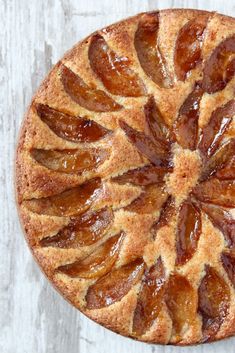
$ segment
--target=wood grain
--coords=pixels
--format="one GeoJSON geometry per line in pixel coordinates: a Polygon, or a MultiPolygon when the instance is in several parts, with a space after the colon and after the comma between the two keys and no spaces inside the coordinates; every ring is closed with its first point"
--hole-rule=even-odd
{"type": "MultiPolygon", "coordinates": [[[[0,147],[1,181],[0,185],[1,205],[0,222],[1,226],[0,239],[0,353],[127,353],[161,353],[175,353],[189,350],[180,348],[155,346],[139,343],[112,333],[87,319],[61,298],[46,280],[34,262],[22,236],[14,201],[14,153],[20,124],[31,97],[50,68],[71,46],[91,32],[106,25],[139,12],[158,8],[181,7],[208,9],[235,16],[235,0],[193,0],[189,1],[121,0],[9,0],[0,0],[0,79],[1,83],[0,102],[0,147]]],[[[235,338],[218,343],[190,348],[190,353],[223,353],[234,352],[235,338]]]]}

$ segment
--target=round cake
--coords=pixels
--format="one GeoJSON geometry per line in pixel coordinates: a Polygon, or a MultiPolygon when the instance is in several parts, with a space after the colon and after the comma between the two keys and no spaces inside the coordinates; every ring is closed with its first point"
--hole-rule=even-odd
{"type": "Polygon", "coordinates": [[[235,98],[235,20],[217,13],[194,10],[171,9],[140,14],[98,31],[77,44],[55,65],[34,96],[25,117],[18,144],[16,163],[16,185],[19,213],[28,243],[36,260],[50,281],[69,302],[94,321],[118,333],[146,342],[165,344],[187,345],[217,340],[235,334],[235,98]]]}

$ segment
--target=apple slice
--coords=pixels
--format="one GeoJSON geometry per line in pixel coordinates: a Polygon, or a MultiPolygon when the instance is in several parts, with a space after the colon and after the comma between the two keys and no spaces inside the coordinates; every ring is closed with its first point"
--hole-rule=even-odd
{"type": "Polygon", "coordinates": [[[235,153],[235,139],[231,139],[222,145],[220,149],[218,149],[215,153],[210,159],[205,162],[200,179],[200,181],[204,181],[210,177],[215,174],[216,177],[220,177],[221,179],[235,179],[235,163],[234,164],[234,170],[229,164],[234,158],[234,163],[235,161],[234,155],[235,153]],[[226,171],[224,168],[226,165],[226,171]],[[225,178],[222,178],[224,174],[225,178]],[[226,177],[227,174],[227,178],[226,177]]]}
{"type": "Polygon", "coordinates": [[[212,178],[207,181],[205,181],[201,183],[193,190],[193,194],[195,195],[197,199],[203,202],[210,203],[226,207],[230,207],[231,208],[235,207],[235,180],[221,180],[214,178],[212,178]]]}
{"type": "Polygon", "coordinates": [[[130,170],[124,173],[123,174],[112,178],[111,181],[115,182],[119,184],[124,184],[128,183],[139,186],[144,186],[153,184],[157,184],[162,185],[164,182],[164,176],[172,169],[168,168],[165,168],[157,167],[153,165],[148,165],[146,166],[130,170]]]}
{"type": "Polygon", "coordinates": [[[177,141],[182,147],[186,149],[195,150],[198,142],[198,122],[200,111],[200,103],[203,93],[203,91],[199,84],[196,84],[193,90],[186,99],[180,109],[178,115],[174,124],[174,130],[176,137],[177,141]]]}
{"type": "Polygon", "coordinates": [[[230,291],[229,287],[225,281],[217,271],[212,267],[206,264],[205,271],[205,275],[201,281],[198,291],[198,311],[202,318],[202,329],[203,337],[202,341],[205,342],[212,341],[215,336],[228,313],[230,302],[230,291]]]}
{"type": "Polygon", "coordinates": [[[105,208],[98,211],[89,211],[77,217],[72,218],[71,222],[66,226],[62,229],[55,235],[50,237],[46,237],[40,240],[40,245],[43,247],[47,247],[49,246],[63,248],[73,248],[91,245],[95,243],[104,236],[109,228],[113,220],[113,214],[112,210],[108,208],[105,208]]]}
{"type": "Polygon", "coordinates": [[[219,179],[224,180],[228,180],[235,179],[235,156],[233,156],[227,164],[221,169],[216,172],[216,177],[219,179]]]}
{"type": "Polygon", "coordinates": [[[135,335],[140,336],[144,334],[152,325],[154,321],[157,317],[162,308],[162,304],[164,299],[165,285],[166,281],[165,276],[165,272],[163,264],[161,258],[159,258],[156,263],[150,269],[146,271],[142,281],[141,289],[140,290],[136,307],[134,314],[133,322],[133,326],[132,330],[135,335]]]}
{"type": "Polygon", "coordinates": [[[121,128],[123,129],[129,140],[137,149],[143,155],[151,162],[155,165],[159,167],[167,167],[171,166],[170,157],[171,155],[169,149],[165,144],[160,141],[155,141],[153,142],[151,138],[147,136],[142,132],[136,130],[129,126],[128,124],[121,120],[119,123],[121,128]]]}
{"type": "Polygon", "coordinates": [[[232,217],[232,215],[227,211],[217,206],[208,204],[200,203],[200,208],[206,213],[210,220],[213,224],[216,227],[222,232],[229,248],[233,248],[235,245],[235,221],[232,217]]]}
{"type": "Polygon", "coordinates": [[[101,179],[97,178],[89,181],[79,186],[65,191],[59,194],[51,196],[38,199],[25,200],[24,205],[31,211],[40,214],[55,216],[71,216],[80,214],[86,211],[90,207],[92,203],[98,196],[102,189],[101,179]]]}
{"type": "Polygon", "coordinates": [[[195,319],[197,307],[197,293],[187,279],[183,276],[176,273],[170,275],[165,293],[165,301],[169,311],[172,320],[173,328],[172,334],[176,342],[180,342],[183,337],[184,332],[184,328],[193,325],[195,319]]]}
{"type": "Polygon", "coordinates": [[[58,150],[51,150],[35,149],[31,150],[31,156],[40,164],[44,166],[49,169],[59,172],[70,174],[79,174],[86,171],[90,170],[94,170],[106,160],[108,156],[108,151],[104,149],[94,148],[95,149],[72,150],[74,149],[58,150]]]}
{"type": "Polygon", "coordinates": [[[145,89],[144,85],[142,81],[139,77],[131,68],[131,64],[130,60],[126,57],[121,57],[116,54],[113,50],[111,50],[102,36],[97,34],[91,38],[91,42],[89,48],[88,55],[90,62],[91,67],[96,74],[100,79],[107,90],[113,94],[128,97],[137,97],[145,95],[145,89]]]}
{"type": "Polygon", "coordinates": [[[154,184],[152,185],[146,186],[143,191],[138,198],[134,200],[131,204],[125,207],[124,210],[140,214],[146,214],[155,212],[159,210],[162,206],[166,200],[167,196],[166,192],[164,191],[162,187],[161,187],[154,184]]]}
{"type": "Polygon", "coordinates": [[[224,268],[227,273],[228,276],[234,287],[235,287],[235,258],[234,253],[223,252],[221,256],[221,260],[224,268]]]}
{"type": "Polygon", "coordinates": [[[109,306],[121,300],[133,287],[133,286],[139,282],[143,274],[144,270],[144,264],[142,259],[136,259],[134,261],[112,271],[107,274],[92,285],[89,288],[86,295],[87,309],[91,310],[98,309],[109,306]]]}
{"type": "Polygon", "coordinates": [[[216,172],[216,177],[223,180],[234,180],[235,178],[235,156],[233,156],[227,164],[221,169],[216,172]]]}
{"type": "Polygon", "coordinates": [[[221,141],[232,120],[232,119],[235,114],[235,100],[231,100],[225,104],[225,105],[214,110],[212,114],[208,124],[203,128],[198,147],[200,151],[205,158],[211,157],[215,153],[218,148],[221,141]]]}
{"type": "Polygon", "coordinates": [[[99,140],[105,136],[109,131],[94,121],[84,118],[74,116],[63,113],[43,104],[35,104],[36,110],[38,115],[43,122],[58,136],[66,140],[73,142],[94,142],[99,140]]]}
{"type": "Polygon", "coordinates": [[[164,144],[165,144],[168,149],[170,148],[170,138],[172,139],[173,137],[166,123],[162,114],[158,108],[153,97],[154,96],[151,96],[148,101],[145,105],[144,108],[145,116],[148,127],[148,129],[150,133],[150,135],[154,142],[158,143],[159,141],[164,144]]]}
{"type": "Polygon", "coordinates": [[[204,68],[203,88],[207,93],[211,94],[221,90],[225,88],[228,82],[234,77],[235,69],[235,35],[233,35],[225,39],[216,47],[209,58],[206,62],[204,68]]]}
{"type": "Polygon", "coordinates": [[[134,44],[140,64],[146,75],[150,77],[159,87],[163,87],[168,88],[172,86],[172,83],[166,68],[166,63],[158,45],[159,14],[158,12],[154,12],[148,13],[142,15],[139,22],[137,30],[135,34],[134,44]]]}
{"type": "Polygon", "coordinates": [[[161,210],[160,215],[158,219],[153,225],[151,229],[153,232],[154,233],[155,233],[161,228],[169,223],[175,212],[175,204],[173,199],[172,196],[168,196],[167,200],[163,203],[161,210]]]}
{"type": "Polygon", "coordinates": [[[191,259],[197,249],[197,245],[201,234],[201,216],[200,209],[194,204],[190,201],[185,201],[180,207],[179,212],[177,228],[176,237],[176,248],[177,252],[176,263],[178,265],[184,265],[187,261],[191,259]]]}
{"type": "Polygon", "coordinates": [[[98,89],[89,87],[80,77],[67,67],[64,65],[62,65],[61,74],[61,81],[63,85],[65,91],[73,101],[90,111],[101,112],[116,111],[121,110],[122,106],[116,102],[109,96],[103,91],[98,89]]]}
{"type": "Polygon", "coordinates": [[[175,70],[178,80],[184,81],[192,70],[202,61],[201,52],[202,43],[204,39],[204,33],[208,20],[208,16],[199,16],[189,21],[180,29],[176,42],[175,46],[174,57],[175,70]]]}
{"type": "Polygon", "coordinates": [[[115,235],[107,240],[102,244],[94,251],[89,255],[82,260],[79,260],[69,264],[63,265],[57,268],[56,271],[64,274],[72,278],[77,277],[88,279],[94,279],[103,276],[110,271],[114,264],[117,259],[121,245],[125,233],[122,232],[116,235],[115,235]]]}

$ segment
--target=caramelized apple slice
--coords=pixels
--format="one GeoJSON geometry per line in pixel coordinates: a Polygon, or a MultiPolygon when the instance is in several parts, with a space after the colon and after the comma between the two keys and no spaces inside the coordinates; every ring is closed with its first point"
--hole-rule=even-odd
{"type": "Polygon", "coordinates": [[[170,153],[168,148],[165,144],[160,141],[153,142],[150,138],[143,133],[136,130],[131,127],[122,120],[119,122],[122,129],[123,129],[129,140],[137,149],[139,152],[149,159],[150,162],[159,167],[168,167],[171,165],[170,160],[170,153]]]}
{"type": "Polygon", "coordinates": [[[189,21],[180,29],[176,42],[174,56],[175,70],[178,80],[184,81],[191,70],[195,68],[200,61],[201,63],[201,50],[202,44],[204,37],[204,32],[208,21],[208,17],[204,16],[199,16],[189,21]]]}
{"type": "Polygon", "coordinates": [[[221,90],[225,88],[228,82],[234,77],[235,69],[235,62],[234,58],[235,52],[235,35],[233,35],[224,40],[216,47],[207,61],[204,68],[203,88],[207,93],[211,94],[221,90]]]}
{"type": "Polygon", "coordinates": [[[148,165],[146,166],[131,170],[123,174],[116,177],[113,177],[111,180],[120,184],[124,184],[129,183],[140,186],[144,186],[152,184],[163,184],[164,180],[164,176],[172,169],[168,168],[163,168],[157,167],[153,165],[148,165]]]}
{"type": "Polygon", "coordinates": [[[216,173],[216,177],[223,180],[230,180],[235,179],[235,157],[234,155],[231,159],[222,169],[217,171],[216,173]]]}
{"type": "Polygon", "coordinates": [[[203,128],[201,138],[198,147],[202,154],[207,158],[212,156],[217,149],[226,131],[230,124],[235,113],[235,100],[231,100],[223,106],[218,108],[213,112],[209,121],[208,125],[203,128]]]}
{"type": "Polygon", "coordinates": [[[109,131],[94,121],[83,118],[73,116],[63,113],[43,104],[36,104],[35,106],[38,115],[44,123],[46,123],[51,130],[58,136],[66,140],[73,142],[94,142],[104,137],[109,131]]]}
{"type": "Polygon", "coordinates": [[[215,178],[212,178],[207,181],[203,182],[196,187],[193,191],[194,195],[201,201],[210,203],[226,207],[235,207],[235,180],[219,180],[215,178]]]}
{"type": "Polygon", "coordinates": [[[70,174],[76,174],[81,173],[85,171],[92,170],[96,169],[99,165],[103,163],[108,156],[108,151],[103,149],[93,148],[95,149],[71,150],[73,149],[61,150],[51,150],[33,149],[31,152],[32,157],[39,163],[47,168],[55,171],[62,172],[70,174]]]}
{"type": "Polygon", "coordinates": [[[130,60],[126,57],[120,57],[112,50],[108,46],[106,42],[102,36],[96,33],[91,39],[91,41],[88,54],[90,62],[91,67],[93,70],[101,80],[106,89],[115,95],[130,97],[136,97],[141,96],[145,94],[145,89],[143,83],[136,73],[130,68],[130,60]]]}
{"type": "Polygon", "coordinates": [[[153,225],[151,229],[155,234],[160,228],[161,228],[169,223],[175,212],[175,205],[172,196],[169,196],[162,206],[159,218],[153,225]]]}
{"type": "Polygon", "coordinates": [[[198,304],[198,311],[202,317],[202,326],[203,340],[204,342],[213,340],[214,336],[215,336],[224,320],[227,315],[230,302],[230,292],[229,287],[224,280],[215,269],[208,265],[206,265],[205,270],[205,275],[202,280],[199,287],[198,292],[199,299],[198,304]]]}
{"type": "Polygon", "coordinates": [[[228,276],[234,287],[235,287],[235,258],[234,254],[225,252],[223,252],[221,256],[221,260],[224,268],[227,273],[228,276]]]}
{"type": "Polygon", "coordinates": [[[144,270],[144,264],[142,259],[138,259],[117,269],[115,269],[103,277],[99,279],[96,283],[89,287],[86,295],[87,309],[98,309],[109,306],[121,300],[133,287],[141,278],[144,270]]]}
{"type": "Polygon", "coordinates": [[[62,64],[61,75],[61,80],[65,91],[71,99],[80,105],[88,110],[98,112],[116,111],[121,109],[123,107],[116,102],[109,96],[105,92],[101,90],[89,87],[80,77],[68,68],[62,64]]]}
{"type": "Polygon", "coordinates": [[[179,274],[175,273],[170,276],[165,293],[165,300],[172,320],[173,328],[173,334],[176,341],[179,342],[182,338],[183,332],[185,327],[192,325],[195,319],[197,304],[197,296],[195,291],[189,282],[186,278],[179,274]]]}
{"type": "Polygon", "coordinates": [[[226,79],[228,82],[234,77],[235,69],[235,58],[233,53],[233,56],[230,56],[227,63],[226,71],[225,76],[226,74],[226,79]]]}
{"type": "Polygon", "coordinates": [[[165,201],[167,196],[165,190],[164,192],[163,188],[158,186],[154,184],[155,185],[151,185],[147,186],[137,199],[134,200],[131,204],[124,208],[127,211],[142,214],[152,213],[160,209],[165,201]]]}
{"type": "MultiPolygon", "coordinates": [[[[207,179],[216,173],[216,177],[218,175],[216,172],[221,170],[226,165],[231,161],[234,156],[235,152],[235,139],[231,139],[226,143],[224,143],[220,149],[207,161],[203,167],[202,173],[199,181],[203,181],[207,179]]],[[[233,174],[231,168],[230,171],[229,175],[234,174],[233,175],[233,178],[235,178],[235,169],[233,174]]]]}
{"type": "Polygon", "coordinates": [[[165,60],[159,48],[158,43],[159,16],[159,15],[156,11],[152,13],[143,14],[139,22],[137,32],[136,30],[135,36],[134,43],[138,58],[141,66],[144,71],[158,86],[168,88],[172,85],[168,73],[167,73],[165,60]]]}
{"type": "Polygon", "coordinates": [[[43,247],[47,247],[49,246],[63,248],[75,248],[79,246],[85,246],[92,245],[104,236],[109,228],[113,220],[113,214],[112,210],[108,208],[103,209],[98,211],[90,211],[77,217],[72,219],[70,223],[61,230],[56,235],[49,237],[42,238],[39,244],[43,247]]]}
{"type": "Polygon", "coordinates": [[[72,263],[61,266],[57,268],[57,271],[65,274],[70,277],[77,277],[89,279],[97,278],[102,276],[109,272],[113,266],[118,256],[122,240],[124,236],[123,232],[110,238],[105,242],[99,246],[96,250],[86,257],[85,259],[76,261],[72,263]]]}
{"type": "Polygon", "coordinates": [[[174,124],[174,129],[177,141],[183,148],[187,148],[191,150],[195,150],[197,145],[198,139],[198,125],[200,102],[203,94],[203,90],[201,88],[199,84],[196,84],[194,89],[189,95],[186,99],[181,107],[177,118],[174,124]]]}
{"type": "Polygon", "coordinates": [[[208,204],[200,203],[200,206],[202,210],[206,213],[213,224],[216,227],[222,232],[227,242],[229,248],[230,247],[231,248],[235,246],[235,221],[232,217],[230,213],[220,207],[208,204]]]}
{"type": "Polygon", "coordinates": [[[78,186],[65,191],[60,194],[38,199],[25,200],[24,205],[31,211],[40,214],[56,216],[70,216],[80,214],[87,210],[91,205],[93,201],[97,198],[102,189],[101,179],[97,178],[78,186]]]}
{"type": "Polygon", "coordinates": [[[154,321],[157,317],[162,308],[162,303],[164,298],[165,286],[165,272],[161,258],[159,258],[156,264],[146,271],[142,281],[142,283],[138,298],[137,305],[134,313],[133,324],[133,331],[135,335],[140,336],[144,334],[152,325],[154,321]]]}
{"type": "Polygon", "coordinates": [[[169,149],[169,144],[170,132],[168,127],[164,120],[164,118],[161,113],[157,106],[153,97],[154,96],[151,96],[145,106],[144,109],[146,120],[150,132],[151,138],[152,136],[153,141],[160,141],[165,144],[169,149]]]}
{"type": "Polygon", "coordinates": [[[189,201],[185,201],[180,207],[177,227],[176,238],[176,247],[177,253],[176,264],[181,265],[185,264],[188,260],[192,258],[197,248],[197,244],[201,233],[201,216],[200,209],[196,205],[189,201]]]}

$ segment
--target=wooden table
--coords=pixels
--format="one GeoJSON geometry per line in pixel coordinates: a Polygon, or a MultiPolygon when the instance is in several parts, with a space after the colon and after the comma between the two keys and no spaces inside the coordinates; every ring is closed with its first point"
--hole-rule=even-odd
{"type": "Polygon", "coordinates": [[[1,167],[0,198],[1,205],[0,222],[1,227],[0,238],[0,353],[141,353],[159,352],[172,353],[180,352],[203,353],[224,353],[235,352],[235,338],[213,344],[183,349],[181,348],[154,346],[136,342],[112,333],[89,320],[72,307],[51,287],[34,262],[22,236],[15,207],[13,183],[14,153],[17,136],[24,112],[33,94],[48,71],[58,60],[66,50],[89,33],[106,25],[139,12],[160,8],[179,7],[197,8],[215,10],[235,17],[235,0],[174,0],[159,1],[151,0],[31,0],[0,0],[0,6],[0,79],[1,83],[0,100],[0,163],[1,167]]]}

